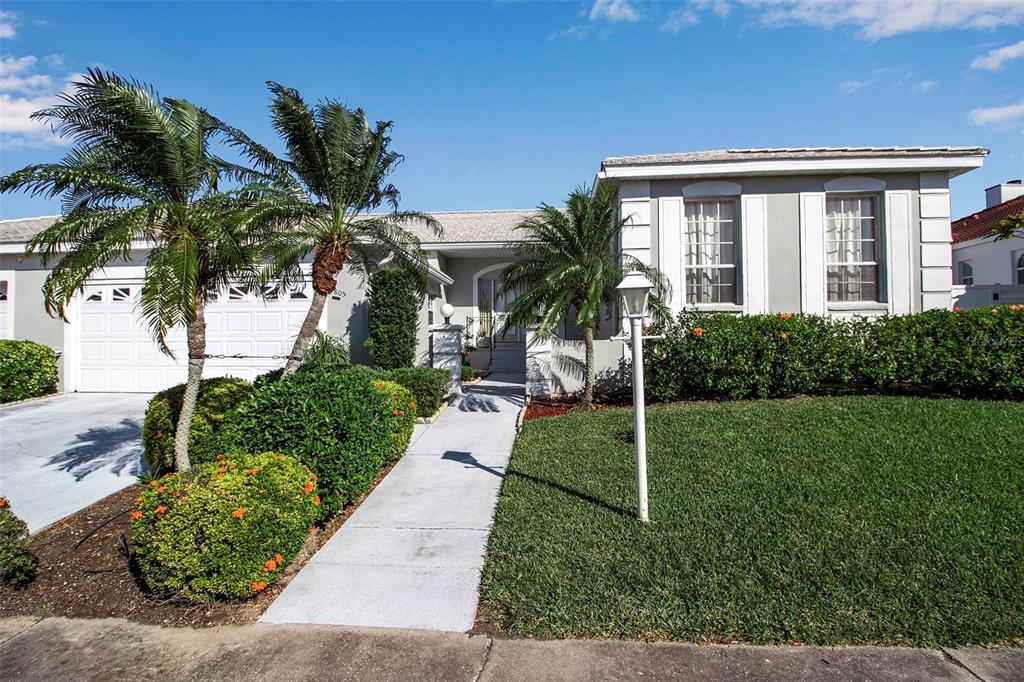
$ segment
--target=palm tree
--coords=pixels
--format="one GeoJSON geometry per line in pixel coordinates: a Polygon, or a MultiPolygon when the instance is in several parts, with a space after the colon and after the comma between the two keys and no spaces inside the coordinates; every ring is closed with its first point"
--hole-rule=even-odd
{"type": "Polygon", "coordinates": [[[211,153],[210,141],[224,127],[222,122],[195,105],[182,99],[162,98],[147,84],[91,69],[59,103],[31,115],[50,124],[54,132],[72,141],[73,149],[58,163],[31,165],[0,179],[0,192],[23,190],[49,197],[62,196],[62,217],[30,241],[27,253],[37,252],[44,266],[56,259],[43,288],[48,313],[66,320],[66,307],[94,274],[112,262],[128,259],[134,246],[142,242],[150,246],[137,308],[163,352],[174,357],[165,340],[171,328],[181,325],[187,329],[188,377],[175,437],[175,466],[180,470],[189,469],[188,445],[190,425],[204,364],[206,345],[204,307],[229,282],[255,276],[257,251],[252,241],[230,220],[236,201],[218,192],[218,179],[225,176],[249,181],[253,175],[211,153]]]}
{"type": "Polygon", "coordinates": [[[632,256],[617,251],[615,244],[626,220],[617,218],[616,189],[604,184],[593,194],[585,187],[579,187],[568,196],[564,210],[541,203],[536,215],[525,219],[516,227],[527,235],[514,247],[519,259],[505,270],[502,277],[501,292],[517,296],[506,308],[507,324],[537,323],[540,337],[550,337],[571,310],[575,310],[575,323],[583,332],[585,344],[585,378],[581,409],[592,409],[594,384],[594,337],[599,324],[601,305],[617,301],[616,287],[628,272],[643,272],[656,284],[651,300],[657,317],[664,314],[662,299],[668,294],[667,282],[661,274],[632,256]]]}
{"type": "Polygon", "coordinates": [[[302,279],[299,263],[311,251],[314,255],[311,272],[314,295],[283,372],[292,374],[299,366],[321,318],[327,298],[335,291],[338,274],[347,266],[365,278],[380,257],[389,257],[397,264],[413,270],[425,281],[426,260],[417,237],[408,229],[414,222],[424,224],[439,235],[442,229],[435,219],[423,213],[398,210],[399,191],[385,179],[404,158],[390,149],[392,122],[378,122],[372,127],[361,109],[351,110],[336,100],[324,100],[310,107],[295,90],[270,81],[272,123],[285,145],[288,159],[281,159],[237,130],[232,139],[254,165],[277,179],[270,185],[260,182],[244,191],[254,204],[244,221],[250,228],[272,236],[265,245],[268,263],[264,270],[264,279],[278,279],[287,287],[302,279]],[[390,212],[370,213],[385,205],[390,212]]]}

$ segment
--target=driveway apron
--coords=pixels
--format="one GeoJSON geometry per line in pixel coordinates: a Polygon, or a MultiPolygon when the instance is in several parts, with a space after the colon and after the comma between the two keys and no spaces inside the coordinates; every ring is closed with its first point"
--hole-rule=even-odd
{"type": "Polygon", "coordinates": [[[526,401],[522,375],[492,375],[466,391],[433,424],[417,428],[406,454],[357,510],[289,584],[260,620],[270,623],[303,623],[422,629],[464,632],[473,627],[477,605],[480,574],[498,495],[515,436],[517,416],[526,401]]]}

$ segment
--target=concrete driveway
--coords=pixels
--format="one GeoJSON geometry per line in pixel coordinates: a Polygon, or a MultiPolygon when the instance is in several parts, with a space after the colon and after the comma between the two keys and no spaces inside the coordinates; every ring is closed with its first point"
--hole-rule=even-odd
{"type": "Polygon", "coordinates": [[[150,394],[132,394],[90,393],[61,395],[0,409],[0,495],[7,497],[15,514],[24,519],[33,533],[133,483],[143,467],[141,437],[144,413],[150,394]]]}

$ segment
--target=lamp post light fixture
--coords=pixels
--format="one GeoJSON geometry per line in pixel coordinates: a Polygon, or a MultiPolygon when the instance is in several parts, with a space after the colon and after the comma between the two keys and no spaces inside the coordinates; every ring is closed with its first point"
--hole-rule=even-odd
{"type": "Polygon", "coordinates": [[[440,306],[440,313],[444,320],[445,324],[450,324],[450,318],[454,315],[455,311],[454,306],[448,303],[445,303],[440,306]]]}
{"type": "Polygon", "coordinates": [[[650,294],[654,287],[653,283],[641,272],[632,272],[627,274],[617,288],[622,297],[626,314],[630,321],[631,333],[634,424],[634,434],[636,458],[637,500],[637,515],[642,522],[649,522],[648,501],[644,383],[643,354],[643,320],[647,313],[650,294]]]}

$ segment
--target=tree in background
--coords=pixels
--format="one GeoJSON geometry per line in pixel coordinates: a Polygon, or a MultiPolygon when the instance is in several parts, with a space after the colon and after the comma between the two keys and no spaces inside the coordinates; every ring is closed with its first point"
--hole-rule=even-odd
{"type": "Polygon", "coordinates": [[[366,278],[380,259],[388,257],[395,263],[420,274],[425,283],[426,260],[417,237],[408,229],[415,223],[424,224],[440,236],[440,224],[427,214],[399,210],[399,191],[386,180],[404,157],[390,150],[390,122],[378,122],[372,127],[361,109],[351,110],[336,100],[324,100],[310,107],[295,90],[270,81],[272,123],[286,146],[287,158],[283,160],[238,131],[232,141],[258,169],[276,177],[273,185],[255,184],[247,195],[254,203],[246,218],[246,224],[269,236],[265,251],[270,262],[263,274],[279,279],[285,287],[302,280],[300,261],[313,252],[312,274],[313,298],[284,370],[286,375],[297,370],[317,327],[327,299],[335,290],[338,275],[347,266],[366,278]],[[384,213],[371,213],[384,205],[390,210],[384,213]]]}
{"type": "Polygon", "coordinates": [[[56,260],[43,288],[48,313],[66,319],[66,306],[92,276],[112,262],[129,259],[134,243],[147,242],[149,250],[137,306],[162,352],[174,357],[166,341],[169,330],[180,325],[187,331],[188,376],[175,436],[174,463],[179,470],[189,469],[188,445],[192,416],[203,371],[206,342],[204,307],[230,282],[251,279],[256,275],[258,248],[233,219],[238,203],[217,190],[220,178],[251,179],[248,171],[218,158],[211,150],[211,139],[228,128],[219,120],[187,100],[160,97],[150,86],[91,68],[56,105],[34,113],[32,118],[48,122],[57,134],[71,141],[74,147],[59,163],[32,165],[0,178],[0,191],[22,190],[49,197],[62,196],[62,217],[30,241],[28,253],[37,252],[44,267],[56,260]]]}
{"type": "Polygon", "coordinates": [[[525,219],[516,226],[525,234],[514,248],[519,259],[505,270],[502,277],[501,294],[515,294],[516,298],[506,307],[506,324],[537,324],[540,337],[550,337],[571,312],[575,312],[575,323],[583,332],[585,347],[584,388],[580,408],[592,410],[595,375],[594,342],[603,304],[615,304],[618,299],[617,286],[628,272],[642,272],[656,285],[651,300],[656,316],[664,316],[663,299],[668,292],[666,280],[659,272],[630,255],[619,252],[617,246],[619,235],[626,221],[618,218],[616,189],[606,183],[593,194],[585,187],[579,187],[567,197],[564,210],[541,203],[536,215],[525,219]]]}
{"type": "Polygon", "coordinates": [[[419,312],[423,302],[423,296],[419,289],[417,278],[408,270],[396,268],[386,268],[375,271],[371,276],[368,299],[369,309],[369,338],[368,345],[376,367],[383,369],[395,369],[412,366],[415,361],[419,312]]]}

